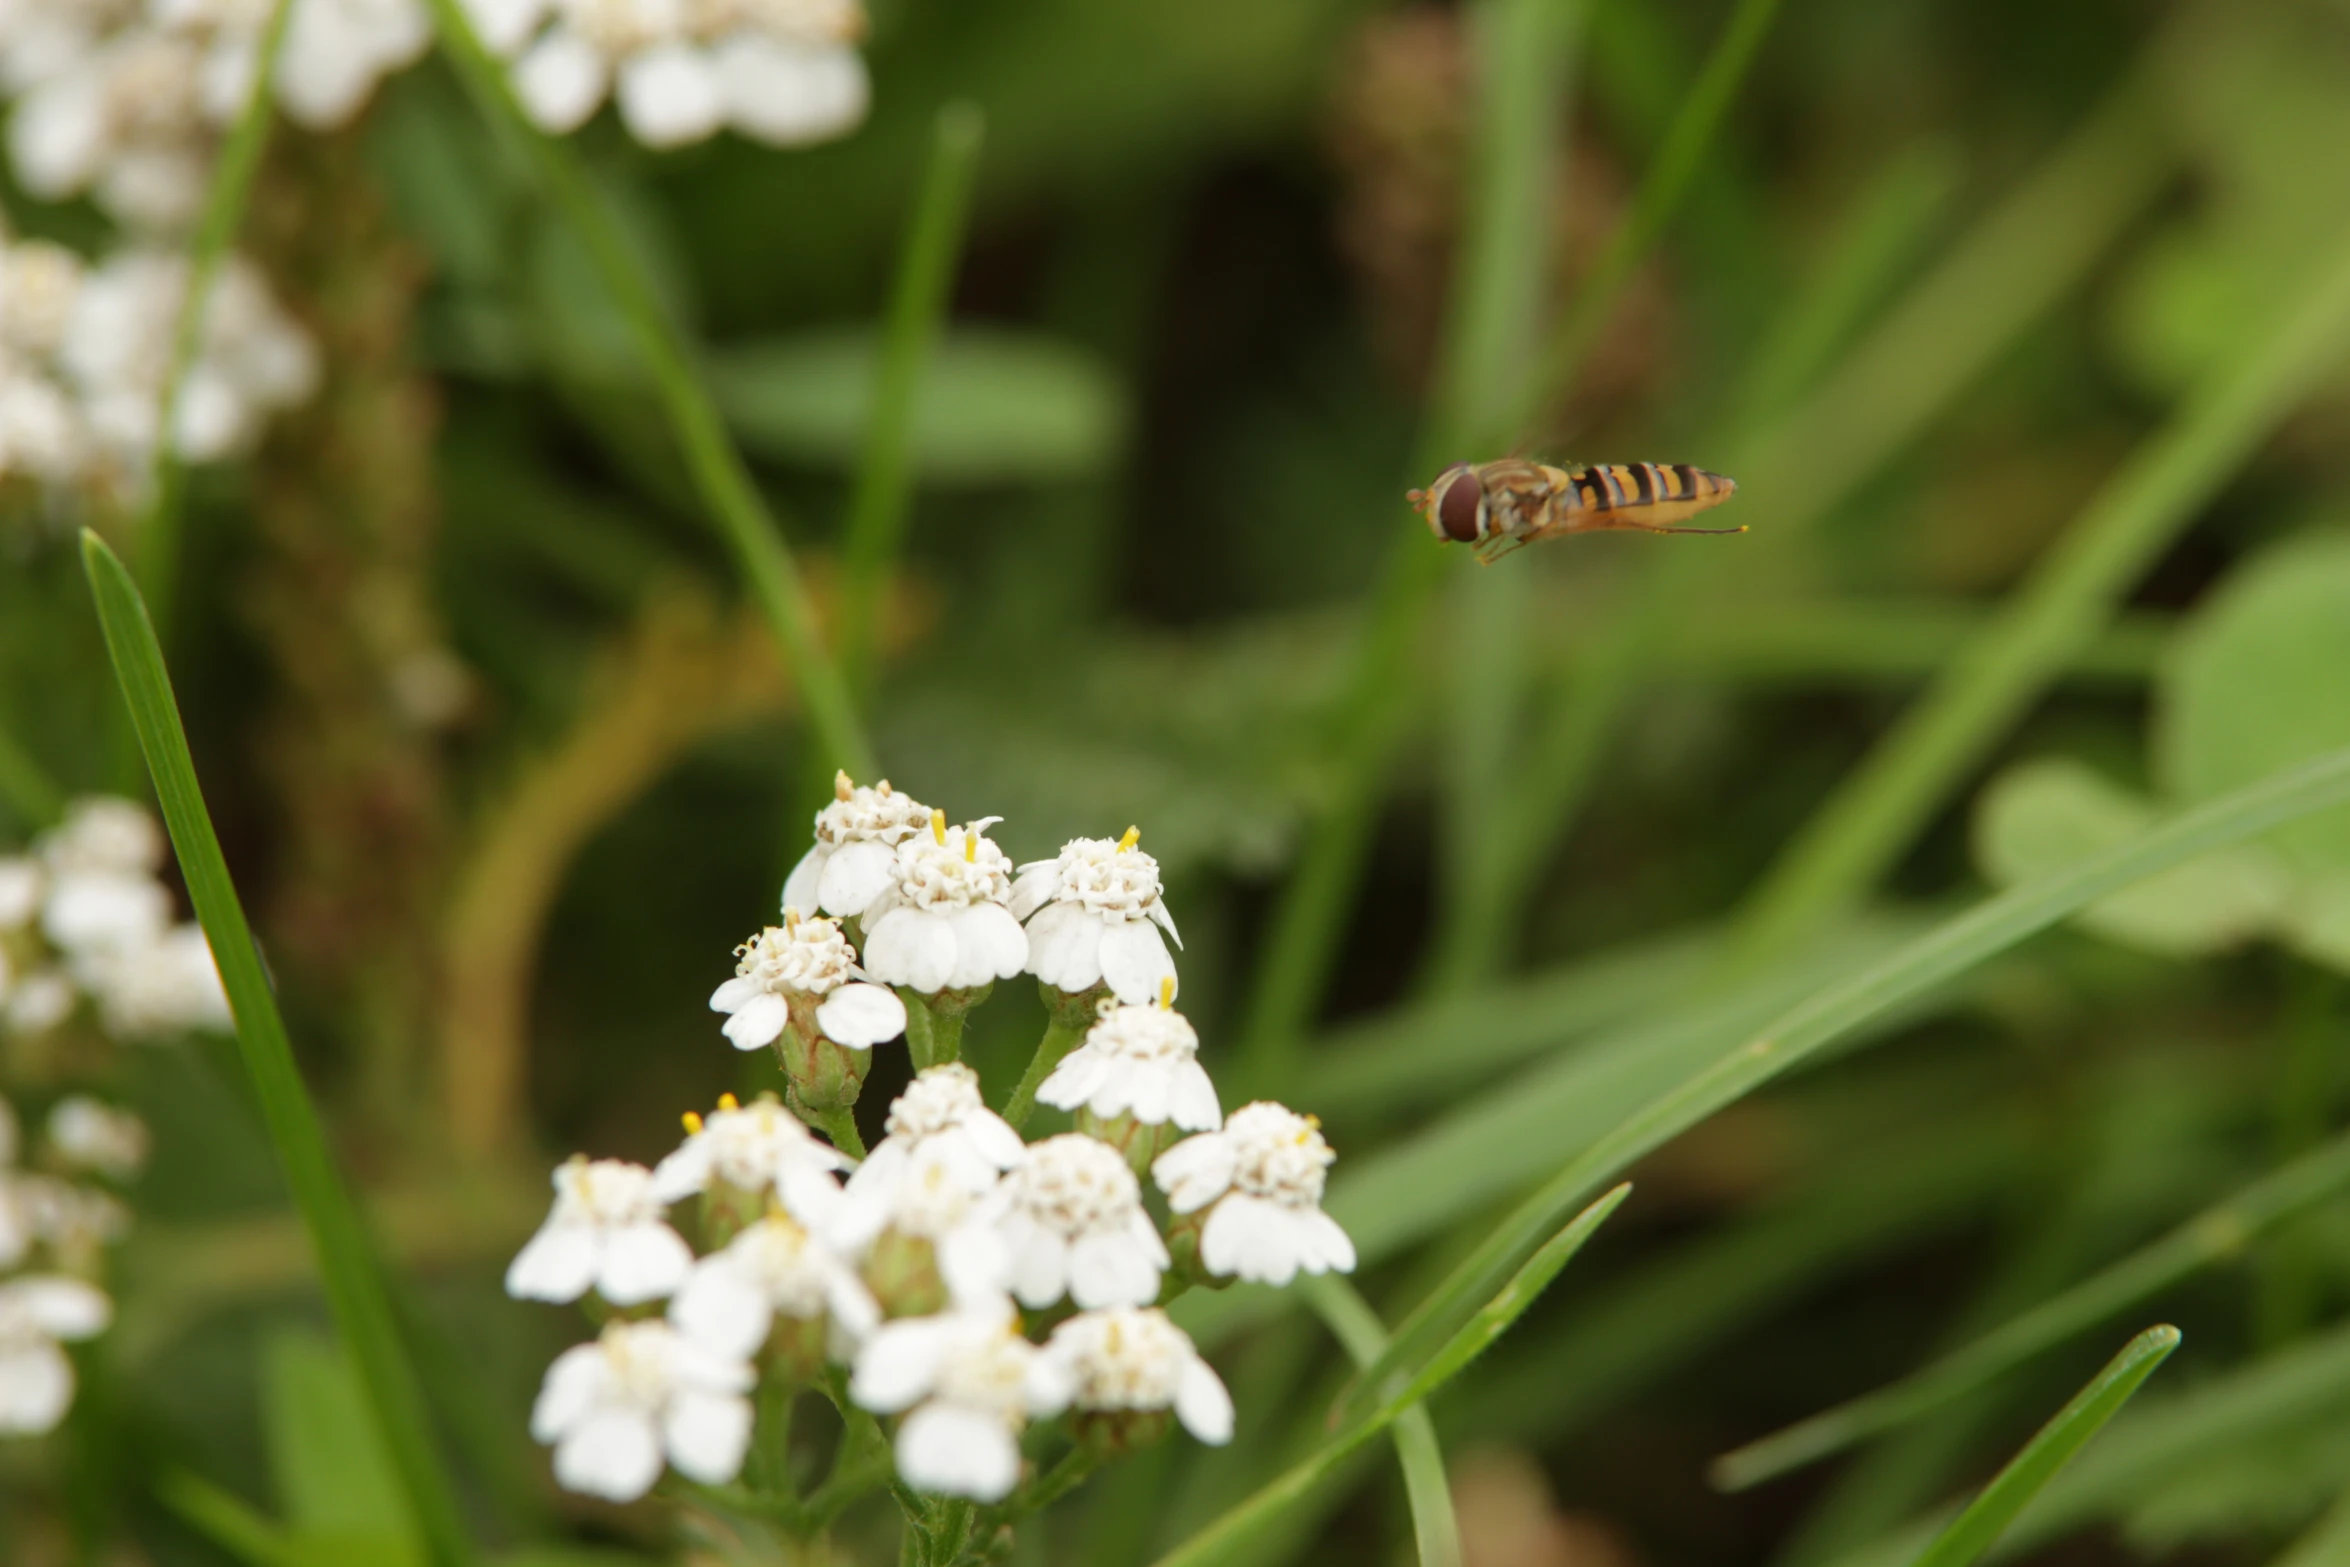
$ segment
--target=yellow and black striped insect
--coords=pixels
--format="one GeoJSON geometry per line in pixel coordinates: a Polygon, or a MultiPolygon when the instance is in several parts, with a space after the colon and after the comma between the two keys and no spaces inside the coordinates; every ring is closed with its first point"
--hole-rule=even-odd
{"type": "Polygon", "coordinates": [[[1407,497],[1439,539],[1471,545],[1483,563],[1540,539],[1573,533],[1627,529],[1658,533],[1730,534],[1745,528],[1690,528],[1678,523],[1728,501],[1738,486],[1728,478],[1686,465],[1630,464],[1559,468],[1516,457],[1479,464],[1456,464],[1444,470],[1426,490],[1410,490],[1407,497]]]}

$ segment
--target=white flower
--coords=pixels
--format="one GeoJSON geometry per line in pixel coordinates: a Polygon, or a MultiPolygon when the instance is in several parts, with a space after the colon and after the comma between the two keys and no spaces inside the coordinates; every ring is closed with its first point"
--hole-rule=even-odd
{"type": "Polygon", "coordinates": [[[597,1341],[568,1350],[551,1365],[531,1415],[534,1439],[555,1446],[554,1475],[563,1487],[618,1502],[634,1501],[650,1488],[666,1462],[688,1478],[708,1484],[726,1483],[738,1473],[752,1428],[752,1408],[745,1395],[756,1381],[751,1366],[689,1340],[665,1321],[611,1323],[597,1341]]]}
{"type": "Polygon", "coordinates": [[[1029,946],[1028,970],[1045,983],[1072,995],[1106,983],[1120,1001],[1137,1006],[1158,998],[1176,970],[1160,931],[1181,941],[1164,903],[1156,859],[1137,848],[1138,830],[1130,828],[1122,839],[1076,839],[1065,845],[1057,859],[1024,865],[1010,899],[1011,912],[1026,923],[1029,946]]]}
{"type": "Polygon", "coordinates": [[[1212,1274],[1286,1286],[1297,1272],[1351,1271],[1356,1260],[1353,1245],[1341,1227],[1319,1208],[1332,1153],[1314,1120],[1273,1103],[1258,1101],[1233,1112],[1221,1130],[1189,1137],[1163,1154],[1152,1164],[1152,1174],[1178,1216],[1213,1206],[1200,1233],[1200,1259],[1212,1274]]]}
{"type": "Polygon", "coordinates": [[[682,1283],[694,1259],[686,1244],[665,1221],[663,1200],[655,1193],[652,1172],[632,1163],[575,1157],[554,1170],[555,1203],[548,1219],[512,1262],[504,1282],[510,1296],[561,1303],[576,1300],[592,1289],[612,1304],[626,1306],[669,1295],[682,1283]]]}
{"type": "Polygon", "coordinates": [[[959,1061],[923,1070],[891,1105],[883,1139],[848,1180],[847,1189],[853,1199],[887,1203],[918,1157],[933,1161],[966,1192],[983,1193],[1020,1160],[1025,1150],[1018,1133],[982,1103],[978,1075],[959,1061]]]}
{"type": "Polygon", "coordinates": [[[193,1029],[227,1032],[234,1026],[231,1009],[206,938],[198,925],[186,922],[145,945],[103,950],[75,960],[77,975],[98,1000],[107,1032],[120,1039],[154,1038],[193,1029]]]}
{"type": "Polygon", "coordinates": [[[151,1145],[147,1126],[137,1115],[104,1103],[88,1095],[75,1094],[56,1103],[47,1120],[48,1140],[67,1165],[122,1180],[132,1178],[144,1165],[151,1145]]]}
{"type": "Polygon", "coordinates": [[[1215,1446],[1230,1441],[1235,1413],[1228,1390],[1185,1333],[1160,1310],[1123,1308],[1085,1312],[1056,1327],[1045,1347],[1045,1356],[1065,1368],[1073,1389],[1072,1406],[1081,1411],[1146,1412],[1171,1409],[1198,1440],[1215,1446]]]}
{"type": "Polygon", "coordinates": [[[950,1301],[959,1307],[1009,1310],[1011,1255],[998,1225],[1005,1208],[1001,1189],[973,1191],[935,1143],[916,1151],[887,1190],[853,1192],[826,1233],[836,1247],[869,1263],[882,1256],[889,1235],[927,1244],[927,1267],[913,1269],[914,1278],[902,1277],[897,1266],[870,1269],[871,1282],[887,1303],[902,1308],[906,1303],[898,1288],[912,1288],[920,1275],[932,1270],[950,1301]]]}
{"type": "Polygon", "coordinates": [[[431,42],[432,28],[420,0],[297,0],[282,48],[274,86],[277,99],[293,120],[311,130],[328,130],[348,123],[366,103],[379,80],[417,60],[431,42]]]}
{"type": "Polygon", "coordinates": [[[1006,906],[1011,885],[1009,857],[983,834],[996,817],[950,829],[934,810],[929,833],[898,844],[892,883],[865,908],[866,967],[875,979],[932,994],[944,989],[972,989],[1022,972],[1028,957],[1027,937],[1006,906]]]}
{"type": "Polygon", "coordinates": [[[0,1434],[39,1434],[55,1427],[71,1404],[75,1383],[72,1365],[60,1348],[60,1342],[88,1339],[105,1330],[112,1318],[111,1302],[101,1291],[77,1279],[61,1276],[27,1276],[0,1283],[0,1434]]]}
{"type": "Polygon", "coordinates": [[[1010,1253],[1013,1291],[1024,1305],[1040,1309],[1068,1295],[1080,1308],[1147,1305],[1158,1295],[1162,1270],[1170,1264],[1166,1248],[1144,1208],[1135,1175],[1115,1149],[1092,1138],[1069,1133],[1033,1144],[1004,1181],[1009,1206],[999,1226],[1010,1253]]]}
{"type": "Polygon", "coordinates": [[[894,880],[897,845],[931,828],[932,811],[910,797],[894,791],[886,779],[873,788],[854,786],[845,772],[835,774],[835,798],[815,815],[815,842],[788,877],[782,895],[784,911],[858,917],[894,880]]]}
{"type": "Polygon", "coordinates": [[[767,1338],[775,1315],[805,1320],[828,1318],[844,1343],[855,1345],[880,1324],[881,1310],[847,1261],[791,1217],[774,1213],[742,1230],[723,1250],[698,1262],[670,1305],[669,1318],[680,1331],[720,1354],[743,1359],[755,1354],[767,1338]]]}
{"type": "Polygon", "coordinates": [[[128,1210],[111,1195],[50,1176],[10,1170],[0,1172],[0,1271],[17,1265],[37,1244],[46,1246],[53,1255],[74,1265],[92,1261],[103,1247],[119,1239],[128,1228],[128,1210]]]}
{"type": "Polygon", "coordinates": [[[835,1173],[848,1167],[848,1157],[817,1137],[775,1098],[765,1095],[745,1108],[728,1094],[708,1118],[688,1114],[686,1142],[662,1160],[652,1177],[652,1192],[662,1201],[673,1202],[708,1189],[713,1180],[747,1193],[773,1193],[801,1223],[818,1228],[835,1221],[840,1195],[835,1173]]]}
{"type": "Polygon", "coordinates": [[[6,1021],[10,1030],[27,1035],[36,1035],[56,1026],[71,1014],[77,999],[77,992],[68,977],[53,970],[42,970],[13,980],[6,996],[6,1021]]]}
{"type": "MultiPolygon", "coordinates": [[[[1106,1005],[1081,1044],[1057,1065],[1038,1090],[1039,1101],[1066,1109],[1086,1108],[1101,1118],[1129,1114],[1145,1126],[1171,1122],[1187,1131],[1213,1130],[1222,1118],[1213,1083],[1196,1059],[1199,1039],[1192,1025],[1169,1005],[1106,1005]]],[[[1166,996],[1171,1001],[1172,981],[1167,981],[1166,996]]]]}
{"type": "Polygon", "coordinates": [[[33,919],[40,909],[45,883],[40,863],[32,857],[0,857],[0,932],[21,929],[33,919]]]}
{"type": "Polygon", "coordinates": [[[710,999],[710,1009],[732,1014],[722,1030],[738,1049],[753,1050],[772,1044],[790,1020],[794,995],[813,1001],[813,1021],[826,1039],[850,1049],[866,1049],[904,1033],[907,1019],[903,1002],[887,988],[866,982],[854,949],[842,936],[837,921],[786,913],[784,926],[772,926],[739,947],[736,977],[719,986],[710,999]]]}
{"type": "Polygon", "coordinates": [[[1009,1313],[966,1310],[884,1324],[858,1354],[850,1392],[857,1404],[881,1414],[907,1412],[894,1444],[900,1478],[915,1489],[991,1502],[1010,1494],[1021,1472],[1018,1436],[1028,1418],[1048,1416],[1065,1407],[1071,1390],[1067,1372],[1020,1336],[1009,1313]]]}
{"type": "Polygon", "coordinates": [[[55,876],[42,911],[42,931],[52,944],[70,954],[107,954],[145,949],[160,941],[170,925],[171,903],[168,891],[148,873],[100,869],[62,871],[55,876]]]}

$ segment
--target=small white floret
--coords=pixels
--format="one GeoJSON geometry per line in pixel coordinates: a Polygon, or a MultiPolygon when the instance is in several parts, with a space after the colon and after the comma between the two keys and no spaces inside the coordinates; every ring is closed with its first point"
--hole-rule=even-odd
{"type": "MultiPolygon", "coordinates": [[[[1212,1130],[1222,1122],[1214,1085],[1197,1059],[1198,1035],[1189,1022],[1167,1005],[1107,1005],[1080,1045],[1062,1060],[1039,1088],[1039,1101],[1069,1110],[1084,1108],[1104,1118],[1131,1114],[1138,1123],[1155,1126],[1170,1122],[1186,1131],[1212,1130]]],[[[1171,999],[1172,980],[1165,985],[1171,999]]]]}
{"type": "Polygon", "coordinates": [[[112,1318],[111,1302],[101,1291],[76,1278],[35,1274],[0,1283],[0,1434],[27,1435],[53,1430],[71,1405],[75,1385],[74,1372],[59,1343],[88,1339],[105,1330],[112,1318]]]}
{"type": "Polygon", "coordinates": [[[1171,1409],[1198,1440],[1213,1445],[1226,1443],[1233,1433],[1234,1410],[1228,1390],[1188,1337],[1161,1310],[1124,1308],[1084,1312],[1055,1328],[1044,1353],[1067,1371],[1073,1388],[1072,1406],[1083,1411],[1142,1412],[1171,1409]]]}
{"type": "Polygon", "coordinates": [[[555,1446],[555,1475],[566,1488],[618,1502],[634,1501],[652,1487],[665,1462],[684,1476],[709,1485],[729,1482],[739,1472],[754,1418],[747,1394],[756,1380],[751,1367],[738,1357],[722,1355],[685,1337],[667,1322],[611,1323],[597,1341],[569,1349],[551,1365],[531,1417],[534,1439],[555,1446]]]}
{"type": "Polygon", "coordinates": [[[894,1446],[900,1478],[914,1489],[990,1502],[1001,1500],[1017,1484],[1020,1468],[1018,1435],[1028,1419],[1058,1413],[1071,1393],[1069,1373],[1020,1336],[1009,1312],[963,1310],[884,1324],[858,1354],[850,1390],[853,1401],[880,1414],[906,1413],[894,1446]]]}
{"type": "Polygon", "coordinates": [[[1075,1133],[1034,1143],[1006,1178],[1007,1210],[999,1226],[1011,1256],[1013,1291],[1026,1306],[1041,1309],[1067,1296],[1082,1308],[1146,1305],[1156,1298],[1169,1257],[1163,1242],[1142,1205],[1139,1186],[1122,1156],[1106,1144],[1075,1133]]]}
{"type": "Polygon", "coordinates": [[[592,1289],[614,1305],[630,1305],[667,1296],[683,1282],[693,1261],[691,1251],[665,1220],[665,1202],[655,1193],[652,1172],[624,1161],[575,1158],[554,1170],[556,1199],[549,1217],[510,1265],[504,1282],[509,1295],[560,1303],[578,1299],[592,1289]]]}
{"type": "Polygon", "coordinates": [[[1351,1272],[1357,1259],[1350,1238],[1320,1207],[1328,1169],[1335,1157],[1313,1119],[1266,1101],[1234,1111],[1221,1130],[1184,1139],[1153,1162],[1152,1174],[1178,1216],[1209,1209],[1200,1234],[1200,1258],[1211,1274],[1285,1286],[1298,1273],[1351,1272]]]}

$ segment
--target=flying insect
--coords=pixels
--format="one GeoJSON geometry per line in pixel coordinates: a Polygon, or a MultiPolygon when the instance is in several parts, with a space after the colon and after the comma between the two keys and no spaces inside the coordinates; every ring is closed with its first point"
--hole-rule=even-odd
{"type": "Polygon", "coordinates": [[[1444,470],[1425,490],[1413,489],[1406,497],[1440,540],[1469,544],[1484,564],[1540,539],[1582,532],[1632,530],[1659,533],[1726,534],[1745,532],[1745,528],[1693,528],[1679,524],[1730,499],[1738,487],[1729,478],[1684,464],[1630,464],[1556,467],[1515,457],[1479,464],[1458,463],[1444,470]]]}

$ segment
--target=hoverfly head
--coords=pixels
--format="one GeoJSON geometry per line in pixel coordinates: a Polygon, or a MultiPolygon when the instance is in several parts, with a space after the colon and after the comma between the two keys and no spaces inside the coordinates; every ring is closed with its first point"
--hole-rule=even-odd
{"type": "Polygon", "coordinates": [[[1485,517],[1485,496],[1475,466],[1461,462],[1445,469],[1425,491],[1413,491],[1410,498],[1438,539],[1471,544],[1483,536],[1485,517]]]}

